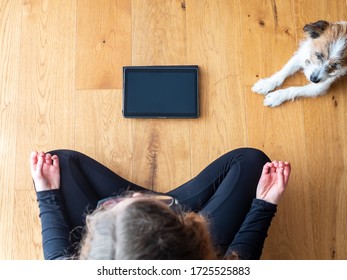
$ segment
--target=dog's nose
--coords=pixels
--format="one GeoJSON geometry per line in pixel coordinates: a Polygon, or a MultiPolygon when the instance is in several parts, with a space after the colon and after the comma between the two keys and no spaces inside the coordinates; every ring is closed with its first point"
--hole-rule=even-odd
{"type": "Polygon", "coordinates": [[[314,83],[319,83],[320,81],[320,80],[318,76],[319,75],[311,75],[310,77],[310,81],[314,83]]]}

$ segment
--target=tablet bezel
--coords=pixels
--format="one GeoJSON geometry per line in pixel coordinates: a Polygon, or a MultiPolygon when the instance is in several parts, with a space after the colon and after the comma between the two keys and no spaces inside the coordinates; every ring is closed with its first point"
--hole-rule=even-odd
{"type": "Polygon", "coordinates": [[[199,83],[199,70],[197,65],[176,65],[172,66],[123,66],[123,104],[122,113],[125,118],[199,118],[199,91],[198,87],[199,83]],[[197,110],[192,110],[192,112],[182,113],[165,113],[161,112],[153,113],[140,112],[134,113],[128,111],[128,101],[127,97],[128,93],[128,89],[127,85],[128,79],[128,75],[133,71],[147,73],[152,73],[164,71],[169,72],[176,73],[180,73],[185,72],[194,73],[194,92],[192,92],[191,98],[194,98],[195,108],[197,110]]]}

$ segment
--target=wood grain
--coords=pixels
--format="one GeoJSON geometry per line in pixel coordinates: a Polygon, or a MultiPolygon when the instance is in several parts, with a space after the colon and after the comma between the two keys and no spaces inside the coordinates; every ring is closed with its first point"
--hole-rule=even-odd
{"type": "Polygon", "coordinates": [[[20,33],[21,17],[20,6],[19,2],[7,1],[1,1],[0,4],[0,117],[0,211],[0,259],[13,259],[12,248],[14,244],[13,242],[14,202],[14,188],[16,184],[15,159],[16,138],[17,138],[18,111],[17,109],[19,84],[18,83],[19,78],[18,71],[19,73],[20,33]]]}
{"type": "Polygon", "coordinates": [[[121,176],[129,180],[133,179],[132,171],[133,159],[132,121],[122,117],[122,90],[90,90],[86,91],[76,91],[76,102],[78,105],[76,109],[76,116],[75,121],[76,127],[75,142],[78,143],[78,150],[97,160],[121,176]]]}
{"type": "Polygon", "coordinates": [[[23,191],[33,192],[33,184],[30,176],[28,159],[31,150],[49,151],[57,147],[62,148],[74,148],[74,123],[75,111],[74,82],[74,68],[75,46],[74,40],[75,36],[75,16],[76,12],[74,2],[68,1],[41,1],[25,1],[23,8],[21,43],[20,56],[21,54],[19,77],[18,119],[16,132],[17,138],[16,146],[12,153],[17,159],[15,163],[16,176],[14,213],[21,213],[14,217],[16,224],[13,239],[24,244],[31,244],[32,248],[19,250],[20,244],[14,245],[13,255],[14,259],[37,258],[42,255],[33,242],[40,233],[39,220],[36,207],[26,207],[36,203],[32,196],[22,195],[23,191]],[[29,216],[32,222],[36,216],[36,222],[23,235],[23,225],[27,225],[29,216]]]}
{"type": "Polygon", "coordinates": [[[41,223],[38,217],[39,215],[38,204],[36,200],[36,195],[32,188],[28,190],[20,190],[16,191],[15,195],[14,212],[14,224],[13,245],[12,250],[13,254],[13,258],[17,260],[28,260],[43,259],[42,243],[41,230],[41,223]]]}
{"type": "Polygon", "coordinates": [[[91,1],[77,0],[77,36],[76,69],[76,85],[77,89],[109,89],[122,87],[122,67],[131,64],[131,1],[115,0],[97,0],[91,1]]]}

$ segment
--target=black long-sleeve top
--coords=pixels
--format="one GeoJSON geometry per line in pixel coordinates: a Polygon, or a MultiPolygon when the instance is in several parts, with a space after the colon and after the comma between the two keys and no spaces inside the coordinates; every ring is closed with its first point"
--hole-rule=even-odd
{"type": "MultiPolygon", "coordinates": [[[[71,258],[72,251],[69,236],[69,229],[67,224],[62,200],[60,190],[45,191],[37,192],[37,199],[39,203],[41,223],[42,227],[42,238],[44,257],[46,259],[67,259],[71,258]]],[[[276,212],[277,206],[259,199],[254,199],[252,203],[251,208],[244,221],[241,227],[227,251],[226,257],[233,252],[237,254],[240,259],[260,259],[265,239],[272,220],[276,212]]]]}

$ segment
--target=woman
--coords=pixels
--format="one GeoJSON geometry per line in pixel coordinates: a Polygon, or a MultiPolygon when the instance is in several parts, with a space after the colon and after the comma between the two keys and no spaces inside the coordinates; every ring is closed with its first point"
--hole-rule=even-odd
{"type": "Polygon", "coordinates": [[[31,173],[33,178],[39,204],[42,229],[43,248],[45,259],[184,259],[260,259],[268,229],[276,212],[276,208],[288,184],[291,169],[290,162],[272,161],[260,150],[249,148],[240,148],[227,153],[210,164],[196,177],[184,184],[164,194],[149,191],[122,178],[104,166],[87,156],[78,152],[69,150],[58,150],[47,153],[41,152],[32,152],[30,156],[31,173]]]}

